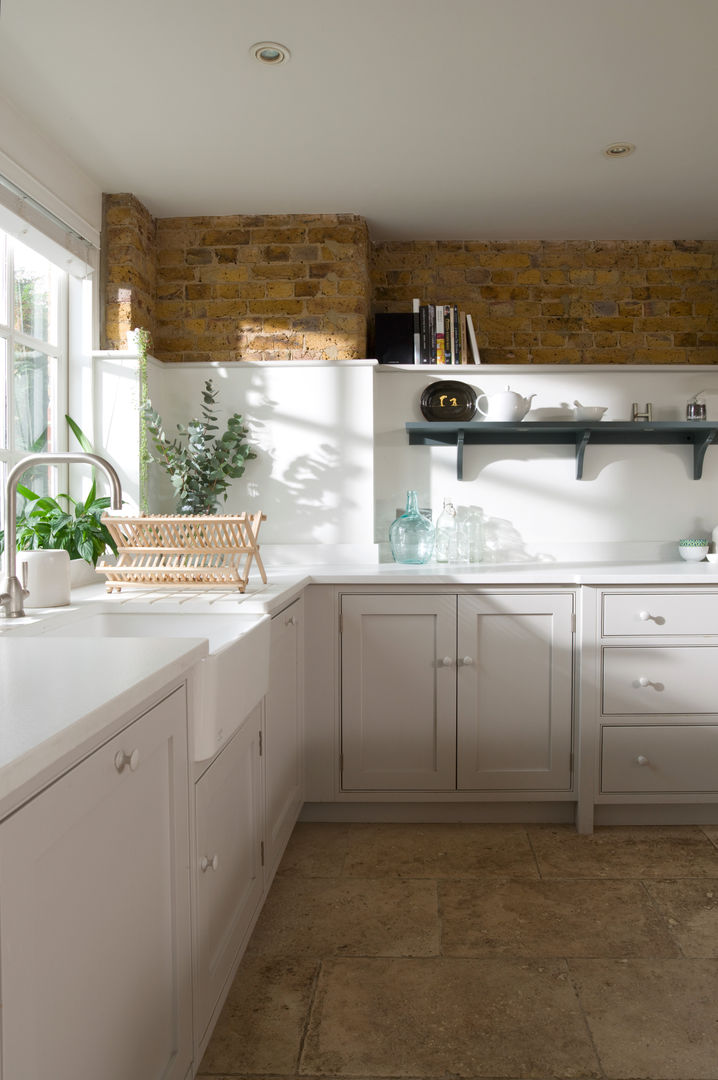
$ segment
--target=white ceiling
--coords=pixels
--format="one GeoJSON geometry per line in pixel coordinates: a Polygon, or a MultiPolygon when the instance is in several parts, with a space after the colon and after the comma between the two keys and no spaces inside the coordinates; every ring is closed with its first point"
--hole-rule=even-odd
{"type": "Polygon", "coordinates": [[[0,91],[109,192],[131,191],[157,216],[242,213],[341,212],[365,216],[374,239],[575,239],[718,238],[718,0],[13,0],[3,0],[0,12],[0,91]],[[259,40],[278,40],[291,48],[291,60],[278,68],[263,67],[249,56],[249,46],[259,40]],[[600,151],[617,140],[636,143],[635,155],[608,161],[600,151]]]}

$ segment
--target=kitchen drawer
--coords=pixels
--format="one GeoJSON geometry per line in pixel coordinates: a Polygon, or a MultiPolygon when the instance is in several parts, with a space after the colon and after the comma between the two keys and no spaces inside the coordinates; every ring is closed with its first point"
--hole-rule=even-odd
{"type": "Polygon", "coordinates": [[[718,635],[718,592],[639,593],[603,594],[602,630],[603,636],[637,636],[646,637],[680,635],[718,635]]]}
{"type": "Polygon", "coordinates": [[[603,650],[602,712],[606,715],[627,714],[718,713],[718,646],[648,646],[620,647],[606,646],[603,650]]]}
{"type": "Polygon", "coordinates": [[[675,725],[655,726],[636,726],[604,727],[602,733],[601,778],[601,792],[608,793],[714,792],[718,787],[718,725],[675,725]]]}

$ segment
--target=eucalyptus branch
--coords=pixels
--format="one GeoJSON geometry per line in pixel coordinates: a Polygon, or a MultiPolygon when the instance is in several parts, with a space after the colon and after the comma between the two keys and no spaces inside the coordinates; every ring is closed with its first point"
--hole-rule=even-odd
{"type": "Polygon", "coordinates": [[[186,514],[212,514],[217,512],[219,500],[226,501],[231,481],[242,476],[247,460],[257,457],[245,440],[248,434],[241,415],[236,413],[229,417],[225,431],[218,437],[216,401],[218,394],[210,380],[206,380],[202,394],[201,419],[193,418],[185,425],[177,424],[177,437],[171,439],[166,435],[160,415],[153,409],[150,400],[143,404],[142,413],[155,450],[154,461],[168,474],[178,501],[178,512],[186,514]]]}

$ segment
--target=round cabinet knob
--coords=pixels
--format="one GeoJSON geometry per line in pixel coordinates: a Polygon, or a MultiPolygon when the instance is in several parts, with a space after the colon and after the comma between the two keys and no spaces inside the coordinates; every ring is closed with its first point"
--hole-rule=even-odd
{"type": "Polygon", "coordinates": [[[136,771],[139,765],[139,750],[136,748],[129,753],[120,750],[115,754],[114,763],[118,772],[122,773],[127,766],[131,772],[136,771]]]}
{"type": "Polygon", "coordinates": [[[636,763],[640,766],[645,766],[649,764],[649,760],[645,755],[639,754],[636,758],[636,763]]]}
{"type": "Polygon", "coordinates": [[[648,621],[651,617],[648,611],[643,610],[639,612],[639,616],[638,616],[641,621],[648,621]]]}
{"type": "Polygon", "coordinates": [[[639,686],[644,687],[650,685],[650,681],[647,677],[643,676],[638,678],[638,682],[639,686]]]}
{"type": "Polygon", "coordinates": [[[293,626],[297,625],[297,620],[296,616],[292,615],[292,616],[287,617],[285,625],[291,625],[293,626]]]}
{"type": "Polygon", "coordinates": [[[204,873],[211,869],[211,870],[216,871],[219,863],[218,855],[214,854],[212,857],[203,856],[200,861],[200,867],[203,873],[204,873]]]}
{"type": "Polygon", "coordinates": [[[453,666],[454,662],[453,658],[447,656],[439,660],[439,665],[445,667],[453,666]]]}
{"type": "Polygon", "coordinates": [[[463,666],[469,666],[473,665],[474,661],[472,657],[468,656],[464,656],[460,661],[463,666]]]}

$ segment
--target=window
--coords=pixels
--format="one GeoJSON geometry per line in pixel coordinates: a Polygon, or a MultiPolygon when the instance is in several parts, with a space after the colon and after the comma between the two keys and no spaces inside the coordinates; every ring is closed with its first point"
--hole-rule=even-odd
{"type": "MultiPolygon", "coordinates": [[[[4,232],[0,231],[0,380],[3,385],[3,408],[0,414],[0,476],[3,486],[9,469],[20,459],[30,453],[65,449],[68,375],[68,274],[41,254],[4,232]]],[[[57,493],[60,476],[57,466],[45,466],[28,470],[21,482],[40,494],[57,493]]]]}

